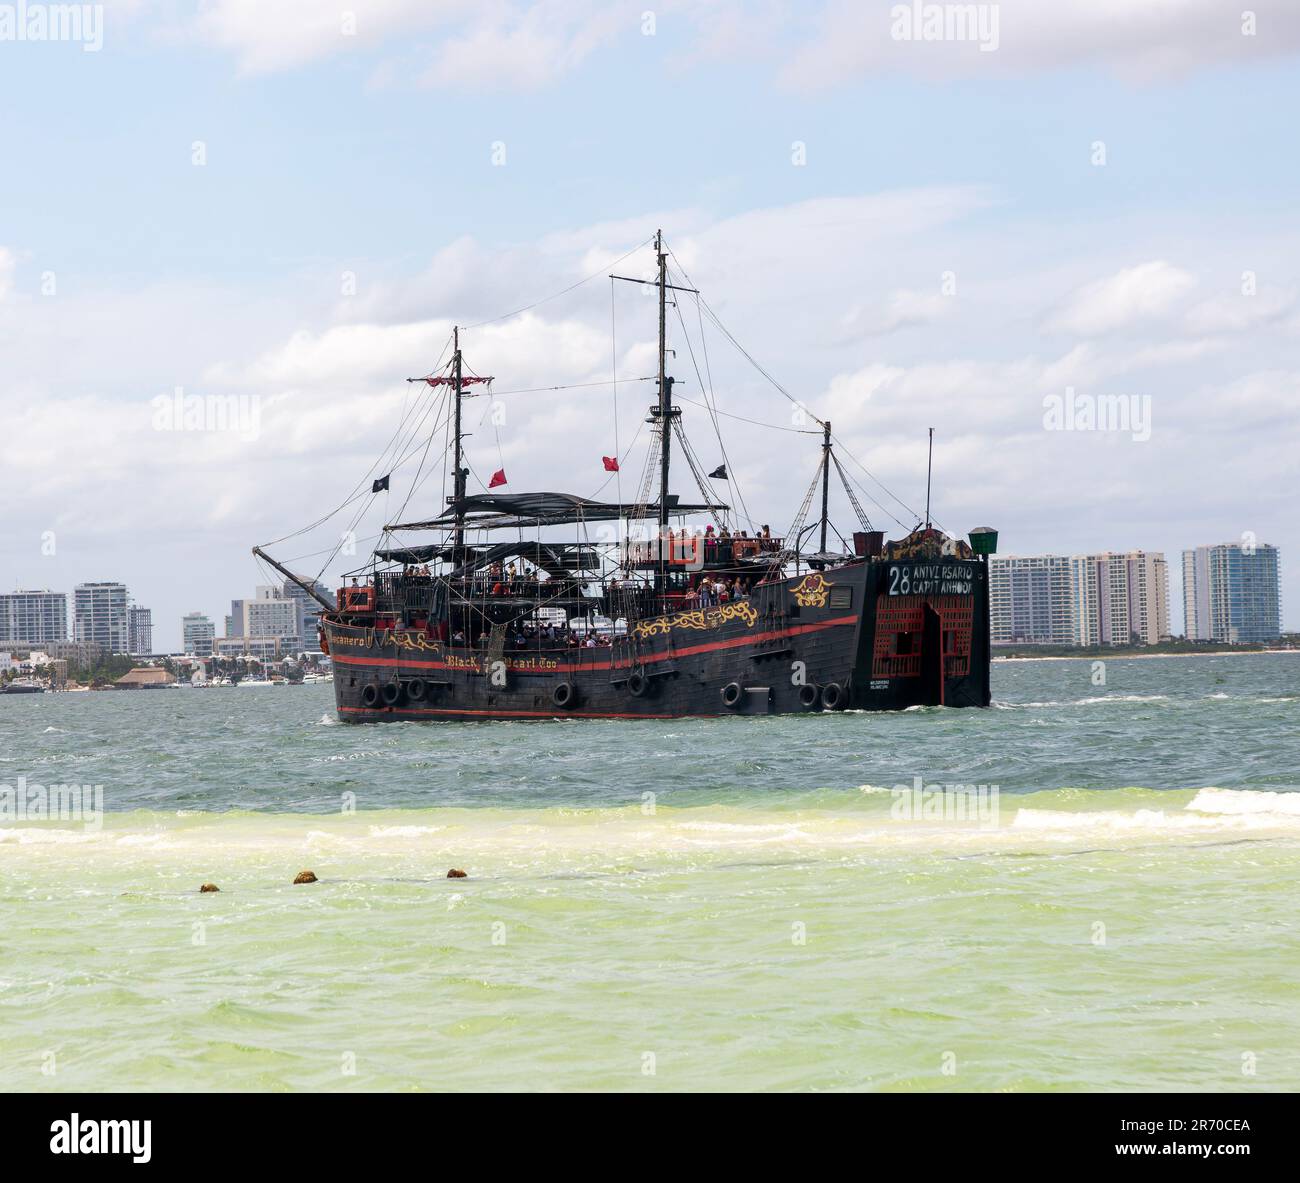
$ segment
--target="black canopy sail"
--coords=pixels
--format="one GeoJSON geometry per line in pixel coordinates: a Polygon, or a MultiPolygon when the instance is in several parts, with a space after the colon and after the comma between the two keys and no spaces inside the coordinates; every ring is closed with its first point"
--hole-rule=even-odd
{"type": "MultiPolygon", "coordinates": [[[[444,578],[452,579],[471,571],[516,558],[523,558],[550,575],[601,570],[601,556],[596,548],[579,544],[513,541],[482,548],[467,548],[462,552],[463,564],[447,574],[444,578]]],[[[445,545],[423,546],[377,550],[375,554],[381,560],[411,564],[427,563],[435,559],[449,560],[452,553],[445,545]]]]}
{"type": "MultiPolygon", "coordinates": [[[[461,504],[430,520],[394,524],[384,527],[388,531],[411,530],[448,529],[462,519],[466,528],[491,529],[557,525],[596,521],[609,521],[627,517],[660,519],[659,503],[635,506],[631,504],[602,502],[571,494],[552,492],[537,492],[510,495],[486,494],[467,496],[461,504]]],[[[730,508],[723,505],[682,504],[676,494],[667,498],[669,516],[709,513],[730,508]]]]}

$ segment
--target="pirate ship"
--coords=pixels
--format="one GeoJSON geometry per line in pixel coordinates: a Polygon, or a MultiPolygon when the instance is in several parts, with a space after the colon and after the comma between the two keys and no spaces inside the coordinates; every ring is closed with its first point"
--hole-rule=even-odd
{"type": "MultiPolygon", "coordinates": [[[[987,706],[989,702],[989,560],[997,533],[984,527],[971,532],[970,545],[937,529],[927,517],[900,540],[886,543],[863,509],[828,422],[820,421],[820,458],[813,480],[784,535],[749,521],[714,493],[714,481],[728,480],[725,463],[706,473],[685,432],[667,366],[668,293],[699,293],[669,273],[670,250],[656,233],[654,278],[612,277],[658,288],[658,399],[649,409],[650,443],[636,500],[605,500],[559,492],[503,493],[504,467],[480,493],[469,492],[462,405],[494,381],[469,369],[454,329],[448,361],[416,381],[439,399],[447,430],[450,489],[438,516],[389,524],[366,566],[348,574],[333,600],[258,547],[253,550],[318,602],[322,648],[332,657],[336,707],[342,721],[621,718],[779,714],[900,709],[916,705],[987,706]],[[849,540],[835,530],[828,515],[831,473],[837,476],[859,521],[849,540]],[[694,502],[672,492],[674,443],[701,494],[694,502]],[[819,492],[821,514],[809,518],[819,492]]],[[[387,474],[373,481],[373,493],[389,487],[387,474]]],[[[618,470],[618,455],[604,458],[606,469],[618,470]]]]}

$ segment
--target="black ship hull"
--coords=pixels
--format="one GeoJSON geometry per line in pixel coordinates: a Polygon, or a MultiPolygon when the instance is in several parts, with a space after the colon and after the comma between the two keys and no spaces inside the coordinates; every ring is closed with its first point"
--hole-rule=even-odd
{"type": "Polygon", "coordinates": [[[332,658],[337,714],[345,722],[586,718],[648,719],[697,716],[801,714],[829,710],[897,710],[920,705],[987,706],[989,702],[988,567],[983,561],[945,558],[936,560],[861,559],[826,571],[770,580],[733,601],[636,620],[625,633],[594,647],[561,646],[536,637],[523,646],[453,645],[424,629],[385,627],[341,613],[322,615],[322,630],[332,658]]]}

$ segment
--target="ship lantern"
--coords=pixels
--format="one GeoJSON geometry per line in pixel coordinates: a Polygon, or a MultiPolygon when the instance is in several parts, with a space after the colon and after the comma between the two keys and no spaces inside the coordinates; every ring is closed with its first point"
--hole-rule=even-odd
{"type": "Polygon", "coordinates": [[[998,541],[998,530],[984,526],[973,528],[969,534],[969,539],[972,550],[976,555],[989,556],[996,554],[998,541]]]}

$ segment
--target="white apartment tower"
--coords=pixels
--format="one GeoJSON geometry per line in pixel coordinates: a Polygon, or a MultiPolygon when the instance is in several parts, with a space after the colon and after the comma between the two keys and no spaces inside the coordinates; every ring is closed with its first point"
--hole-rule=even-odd
{"type": "Polygon", "coordinates": [[[215,628],[212,621],[205,615],[199,612],[192,612],[182,616],[183,652],[188,655],[207,656],[212,653],[215,636],[215,628]]]}
{"type": "Polygon", "coordinates": [[[1279,556],[1276,547],[1266,544],[1227,543],[1200,547],[1182,552],[1183,588],[1186,634],[1189,639],[1220,642],[1266,642],[1278,639],[1280,632],[1279,556]]]}
{"type": "Polygon", "coordinates": [[[1167,565],[1163,554],[1156,552],[1132,551],[1124,553],[1106,553],[1072,557],[1071,562],[1077,643],[1083,646],[1154,644],[1169,638],[1169,590],[1167,565]]]}
{"type": "Polygon", "coordinates": [[[1070,559],[1063,556],[993,556],[990,561],[991,640],[995,644],[1017,643],[1065,645],[1074,644],[1076,633],[1070,559]]]}
{"type": "Polygon", "coordinates": [[[99,645],[105,653],[124,654],[129,652],[128,620],[128,590],[124,584],[111,582],[77,584],[73,589],[74,603],[74,641],[99,645]]]}
{"type": "Polygon", "coordinates": [[[19,590],[12,593],[0,594],[0,640],[38,645],[68,640],[67,598],[65,593],[46,590],[19,590]]]}

